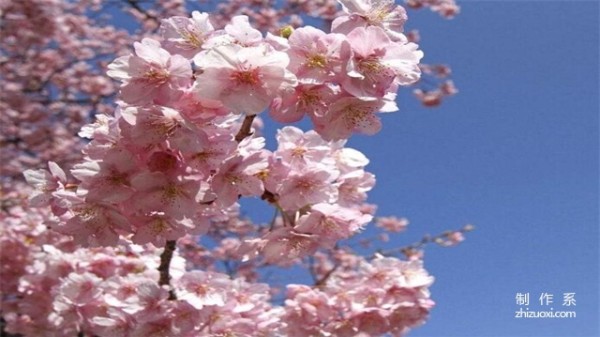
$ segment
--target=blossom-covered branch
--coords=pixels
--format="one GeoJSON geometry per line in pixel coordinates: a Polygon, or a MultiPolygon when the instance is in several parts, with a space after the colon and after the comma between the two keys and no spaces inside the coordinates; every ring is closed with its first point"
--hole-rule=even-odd
{"type": "MultiPolygon", "coordinates": [[[[262,335],[311,336],[402,335],[425,321],[433,304],[428,289],[433,281],[418,258],[404,260],[390,256],[361,257],[342,242],[362,232],[375,218],[375,208],[366,203],[368,192],[375,186],[375,176],[366,170],[370,160],[361,152],[347,146],[347,139],[358,133],[374,135],[383,127],[382,114],[398,110],[396,93],[419,82],[428,68],[420,63],[423,53],[404,31],[407,14],[404,8],[386,0],[339,1],[340,7],[327,0],[320,9],[311,1],[290,2],[279,12],[265,10],[253,15],[250,9],[271,4],[268,0],[243,8],[238,0],[223,4],[216,15],[194,10],[188,17],[181,2],[173,0],[151,3],[130,0],[119,2],[150,35],[132,34],[112,28],[91,28],[100,3],[91,0],[46,6],[42,0],[2,3],[4,47],[15,62],[0,62],[8,89],[6,108],[8,155],[31,152],[11,164],[11,172],[23,172],[29,187],[16,178],[6,178],[7,193],[2,193],[0,252],[2,279],[2,314],[7,332],[27,336],[187,336],[262,335]],[[260,225],[242,216],[240,199],[258,198],[277,211],[272,223],[260,225]],[[270,268],[305,267],[308,260],[312,261],[306,272],[312,274],[315,284],[303,285],[288,279],[280,286],[267,276],[270,268]],[[264,116],[287,125],[306,118],[314,129],[305,131],[291,124],[277,130],[275,148],[267,149],[261,128],[264,116]],[[331,24],[328,30],[303,25],[294,15],[301,11],[315,13],[331,24]],[[272,296],[284,287],[284,302],[272,296]],[[48,26],[46,34],[38,34],[35,27],[48,26]],[[43,143],[45,131],[56,138],[43,143]],[[283,20],[292,21],[284,30],[279,24],[283,20]],[[119,84],[115,85],[104,77],[103,71],[119,84]],[[47,168],[40,167],[40,160],[48,161],[47,168]],[[75,132],[87,140],[79,143],[75,132]],[[110,64],[103,56],[114,55],[110,64]]],[[[374,221],[392,232],[390,222],[374,221]]],[[[450,234],[433,240],[458,240],[450,234]]]]}

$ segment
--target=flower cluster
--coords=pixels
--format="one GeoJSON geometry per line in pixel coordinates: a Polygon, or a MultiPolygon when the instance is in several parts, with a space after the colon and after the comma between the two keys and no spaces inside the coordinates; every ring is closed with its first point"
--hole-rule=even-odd
{"type": "Polygon", "coordinates": [[[285,309],[285,318],[288,323],[287,336],[319,336],[328,335],[344,337],[360,336],[377,336],[388,334],[395,336],[402,336],[412,327],[422,324],[427,312],[433,307],[434,303],[429,298],[428,288],[434,280],[423,268],[420,261],[403,261],[393,258],[376,257],[371,263],[361,259],[348,259],[333,272],[324,286],[316,288],[299,285],[289,285],[285,309]]]}
{"type": "Polygon", "coordinates": [[[269,108],[271,117],[282,122],[296,122],[306,115],[311,118],[317,132],[327,140],[347,139],[354,132],[372,134],[377,132],[381,126],[376,113],[396,110],[395,97],[398,87],[415,83],[420,77],[419,61],[424,54],[402,34],[406,15],[403,8],[388,2],[365,2],[358,6],[352,2],[341,1],[347,14],[333,20],[331,34],[310,26],[293,30],[289,28],[282,31],[283,38],[269,33],[264,38],[261,32],[250,25],[248,17],[242,15],[234,16],[224,29],[215,29],[206,13],[193,12],[192,18],[175,17],[162,21],[161,30],[164,42],[147,39],[135,44],[135,54],[121,57],[109,66],[109,76],[122,81],[121,99],[129,105],[157,104],[172,107],[183,97],[189,105],[197,106],[195,113],[202,108],[237,114],[255,115],[269,108]]]}
{"type": "Polygon", "coordinates": [[[147,38],[134,44],[134,53],[119,58],[109,65],[108,75],[122,82],[119,107],[113,116],[98,115],[96,122],[83,128],[79,135],[92,139],[84,149],[85,159],[66,174],[58,165],[50,163],[50,171],[26,171],[27,180],[39,188],[35,198],[39,204],[50,204],[58,219],[46,223],[55,230],[74,237],[77,243],[88,246],[112,246],[125,237],[137,244],[151,243],[160,246],[189,234],[207,234],[215,219],[234,207],[240,197],[261,197],[280,211],[280,218],[269,231],[246,243],[244,248],[255,254],[263,254],[268,263],[288,263],[353,235],[373,218],[360,208],[374,183],[374,176],[363,170],[369,160],[358,151],[344,147],[345,139],[355,132],[376,133],[381,126],[376,112],[395,110],[394,96],[398,87],[418,80],[420,72],[418,65],[422,53],[401,34],[406,15],[402,7],[368,2],[358,8],[342,1],[347,15],[335,19],[332,34],[310,27],[299,28],[282,37],[262,33],[250,26],[247,16],[236,16],[222,29],[214,29],[206,13],[194,12],[191,18],[175,17],[161,21],[162,42],[147,38]],[[315,131],[304,132],[292,126],[281,129],[277,135],[278,147],[276,151],[266,151],[264,139],[251,132],[253,117],[268,108],[275,119],[291,122],[308,115],[314,121],[315,131]]]}
{"type": "MultiPolygon", "coordinates": [[[[418,82],[424,67],[418,63],[424,55],[402,29],[407,18],[405,10],[388,0],[339,0],[343,13],[334,15],[332,1],[323,1],[331,27],[330,33],[310,26],[282,29],[276,34],[264,34],[249,23],[258,16],[233,15],[220,27],[208,14],[196,11],[189,17],[175,16],[162,20],[132,1],[132,14],[145,17],[146,28],[155,28],[160,35],[133,43],[133,53],[119,57],[107,66],[107,75],[119,82],[119,97],[114,114],[98,108],[95,122],[82,127],[78,135],[89,140],[81,151],[84,157],[69,168],[58,160],[49,162],[47,170],[26,170],[23,176],[35,190],[29,194],[30,206],[50,206],[33,212],[19,206],[9,206],[10,213],[2,214],[1,262],[3,320],[7,321],[6,331],[27,336],[304,336],[357,336],[400,335],[423,322],[433,304],[427,290],[433,281],[417,258],[404,261],[390,257],[363,258],[339,248],[340,241],[352,237],[373,220],[375,206],[366,204],[367,194],[375,184],[375,176],[364,169],[370,161],[360,152],[344,145],[354,133],[375,134],[382,128],[379,113],[397,111],[396,94],[399,88],[418,82]],[[259,282],[261,267],[301,265],[309,260],[316,287],[289,285],[284,305],[275,305],[271,296],[278,290],[259,282]],[[271,223],[258,225],[241,218],[239,199],[245,197],[261,199],[277,212],[271,223]],[[309,119],[315,130],[304,131],[292,125],[278,129],[276,149],[268,150],[261,132],[260,114],[267,110],[270,117],[283,124],[309,119]],[[207,238],[215,240],[210,246],[200,242],[207,238]]],[[[376,222],[383,229],[397,233],[407,226],[406,219],[384,218],[376,222]]],[[[297,1],[292,7],[316,10],[311,2],[297,1]]],[[[459,242],[463,236],[446,236],[448,245],[459,242]]],[[[273,25],[264,11],[262,28],[273,25]]],[[[182,8],[178,0],[169,0],[175,12],[182,8]]],[[[113,92],[107,84],[105,94],[113,92]]]]}
{"type": "MultiPolygon", "coordinates": [[[[77,131],[96,114],[109,114],[112,110],[115,95],[119,88],[105,76],[106,65],[117,55],[123,55],[135,39],[141,40],[144,35],[130,31],[158,31],[162,17],[178,16],[173,21],[188,21],[186,3],[180,0],[158,0],[141,4],[136,1],[126,1],[118,5],[96,0],[57,1],[39,0],[0,1],[0,10],[3,19],[0,40],[0,67],[2,87],[0,94],[0,123],[3,127],[0,137],[0,158],[4,163],[3,178],[21,179],[23,170],[39,167],[51,159],[62,166],[70,166],[80,158],[81,141],[75,136],[77,131]],[[111,21],[103,12],[110,9],[113,13],[116,6],[132,20],[127,20],[130,33],[122,28],[123,19],[111,21]]],[[[385,29],[388,34],[395,32],[387,28],[388,24],[378,24],[377,11],[367,9],[391,7],[389,1],[364,1],[345,2],[346,12],[340,11],[338,2],[334,0],[309,1],[303,0],[274,1],[270,0],[252,1],[228,0],[217,2],[215,14],[210,17],[211,26],[224,27],[239,15],[247,15],[254,28],[277,33],[286,25],[301,27],[306,16],[312,16],[311,23],[322,22],[328,27],[337,16],[352,17],[351,21],[368,21],[385,29]]],[[[199,50],[177,34],[178,27],[163,23],[162,33],[165,38],[177,42],[161,41],[165,48],[171,51],[179,46],[178,54],[191,58],[199,50]]],[[[414,83],[419,88],[415,95],[427,106],[437,105],[442,97],[448,96],[446,88],[433,91],[428,88],[429,80],[437,82],[436,78],[414,83]]],[[[410,1],[411,8],[426,7],[436,9],[453,4],[453,0],[428,1],[419,6],[410,1]]],[[[307,101],[315,94],[326,95],[331,92],[316,89],[305,94],[307,101]]],[[[403,13],[402,7],[397,7],[387,14],[403,13]]],[[[196,13],[192,19],[206,24],[196,13]]],[[[200,31],[209,31],[210,27],[199,25],[200,31]]],[[[398,15],[395,23],[402,23],[404,18],[398,15]]],[[[160,81],[160,73],[156,73],[153,80],[160,81]]],[[[288,113],[286,118],[298,118],[292,113],[288,113]]],[[[413,31],[406,36],[413,42],[413,31]]],[[[210,4],[196,7],[210,9],[210,4]]],[[[155,89],[149,89],[148,94],[153,93],[155,89]]],[[[291,96],[282,94],[281,99],[291,96]]]]}
{"type": "Polygon", "coordinates": [[[271,294],[276,290],[267,284],[250,282],[242,277],[231,277],[214,270],[198,270],[199,264],[185,264],[186,249],[183,245],[179,247],[184,255],[176,254],[169,269],[176,298],[170,298],[167,287],[157,284],[158,249],[150,245],[136,245],[123,240],[118,247],[79,248],[70,238],[45,229],[41,222],[49,216],[46,209],[27,210],[24,197],[3,196],[2,202],[17,203],[4,218],[0,239],[1,302],[7,332],[27,336],[110,336],[125,337],[158,336],[315,336],[319,335],[354,336],[360,333],[366,336],[377,336],[387,333],[397,336],[422,323],[433,303],[429,298],[428,288],[433,280],[422,267],[421,262],[379,257],[370,262],[347,251],[335,249],[333,258],[317,252],[313,269],[319,279],[317,287],[293,284],[288,285],[285,301],[279,305],[273,304],[271,294]]]}
{"type": "Polygon", "coordinates": [[[41,223],[48,215],[44,209],[26,211],[23,205],[13,207],[10,215],[4,218],[0,240],[0,256],[2,277],[0,302],[6,324],[6,332],[28,336],[60,337],[67,336],[114,336],[118,337],[165,336],[213,336],[226,335],[247,336],[256,335],[273,336],[286,325],[280,320],[284,310],[270,304],[270,288],[265,284],[249,283],[240,278],[232,280],[227,275],[210,271],[186,271],[183,258],[176,256],[172,261],[170,271],[179,299],[169,300],[168,290],[157,283],[158,249],[150,245],[139,246],[123,240],[118,247],[79,248],[69,238],[45,229],[41,223]]]}

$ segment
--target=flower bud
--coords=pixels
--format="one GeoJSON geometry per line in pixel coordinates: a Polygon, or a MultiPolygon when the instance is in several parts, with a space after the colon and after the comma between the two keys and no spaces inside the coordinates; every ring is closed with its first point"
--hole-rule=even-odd
{"type": "Polygon", "coordinates": [[[282,37],[288,39],[291,35],[293,33],[294,29],[292,26],[288,25],[280,29],[279,34],[282,37]]]}

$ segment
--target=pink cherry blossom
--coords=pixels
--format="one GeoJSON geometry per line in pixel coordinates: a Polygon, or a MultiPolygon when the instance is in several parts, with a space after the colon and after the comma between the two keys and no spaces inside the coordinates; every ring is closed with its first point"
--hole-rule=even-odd
{"type": "Polygon", "coordinates": [[[226,25],[224,29],[228,36],[228,37],[233,38],[231,42],[246,47],[259,45],[262,41],[263,37],[261,32],[250,25],[248,17],[244,15],[241,15],[232,17],[230,23],[226,25]]]}
{"type": "Polygon", "coordinates": [[[358,27],[365,27],[369,25],[376,26],[383,28],[390,37],[395,41],[406,41],[406,37],[402,34],[404,25],[407,19],[406,11],[403,7],[395,5],[394,1],[390,0],[339,0],[345,12],[349,14],[348,16],[341,16],[335,19],[332,24],[332,32],[348,33],[358,27]]]}
{"type": "Polygon", "coordinates": [[[199,234],[203,234],[208,231],[208,219],[194,218],[194,220],[187,218],[177,219],[163,215],[157,214],[137,216],[131,218],[131,223],[134,228],[135,233],[131,238],[132,242],[138,244],[153,243],[156,247],[161,247],[165,245],[166,240],[176,240],[184,236],[189,233],[199,234]]]}
{"type": "Polygon", "coordinates": [[[359,27],[351,31],[348,35],[354,54],[353,58],[348,64],[348,78],[341,84],[345,90],[358,97],[367,98],[373,96],[382,98],[394,81],[401,85],[407,85],[416,82],[420,76],[419,62],[423,55],[422,51],[417,50],[418,46],[413,43],[398,43],[391,40],[380,27],[370,26],[366,28],[359,27]]]}
{"type": "Polygon", "coordinates": [[[378,217],[375,222],[376,226],[384,229],[391,232],[401,232],[405,230],[409,223],[409,222],[406,218],[388,217],[378,217]]]}
{"type": "Polygon", "coordinates": [[[173,108],[181,112],[183,118],[197,125],[202,126],[213,121],[216,117],[228,115],[229,112],[220,101],[206,99],[202,99],[193,92],[185,92],[177,101],[173,102],[173,108]]]}
{"type": "Polygon", "coordinates": [[[173,320],[168,316],[163,315],[162,317],[149,321],[144,322],[144,324],[140,325],[131,335],[131,337],[174,337],[178,336],[179,331],[173,324],[173,320]]]}
{"type": "Polygon", "coordinates": [[[457,245],[465,239],[462,231],[450,231],[452,232],[447,232],[441,237],[435,240],[435,242],[442,246],[448,247],[457,245]]]}
{"type": "Polygon", "coordinates": [[[456,4],[455,0],[407,0],[406,5],[411,8],[418,9],[424,7],[428,7],[433,11],[446,18],[450,19],[460,12],[460,7],[456,4]]]}
{"type": "Polygon", "coordinates": [[[189,59],[193,58],[196,54],[202,50],[203,45],[214,33],[214,28],[209,19],[208,13],[202,13],[194,10],[191,18],[177,16],[162,20],[160,28],[160,32],[164,40],[163,47],[171,53],[177,53],[189,59]]]}
{"type": "Polygon", "coordinates": [[[301,218],[300,219],[295,229],[300,232],[305,233],[318,234],[322,239],[321,244],[326,247],[330,247],[334,245],[336,241],[348,238],[363,228],[363,226],[371,221],[372,216],[367,214],[363,214],[359,211],[354,209],[345,208],[334,205],[323,203],[312,205],[310,214],[301,218]]]}
{"type": "Polygon", "coordinates": [[[341,175],[339,179],[338,194],[338,203],[342,206],[351,207],[362,204],[367,198],[367,192],[373,188],[375,184],[375,176],[372,174],[361,169],[346,173],[341,175]]]}
{"type": "Polygon", "coordinates": [[[208,176],[216,172],[223,163],[224,160],[232,156],[237,148],[237,144],[231,136],[227,135],[218,135],[210,137],[203,132],[199,131],[196,138],[191,142],[187,142],[178,147],[182,153],[189,167],[196,169],[198,173],[204,176],[208,176]]]}
{"type": "Polygon", "coordinates": [[[245,158],[241,156],[236,156],[225,161],[219,169],[219,171],[212,180],[211,187],[215,194],[220,205],[225,206],[229,206],[238,200],[238,196],[259,196],[263,193],[264,189],[262,181],[256,176],[259,172],[266,168],[268,164],[265,156],[261,153],[257,153],[245,158]]]}
{"type": "Polygon", "coordinates": [[[185,217],[189,218],[193,217],[195,213],[195,209],[202,198],[201,182],[177,177],[170,177],[161,172],[141,172],[132,178],[131,183],[132,187],[136,190],[136,194],[129,200],[130,206],[130,210],[142,214],[151,214],[154,212],[162,212],[177,219],[181,219],[185,217]]]}
{"type": "Polygon", "coordinates": [[[179,291],[179,298],[184,301],[188,302],[192,306],[197,309],[201,309],[206,306],[221,306],[225,305],[225,301],[224,290],[227,289],[229,281],[225,275],[216,273],[199,271],[192,271],[187,273],[180,279],[176,285],[176,287],[179,291]]]}
{"type": "Polygon", "coordinates": [[[54,162],[49,162],[48,165],[49,171],[43,170],[26,170],[23,174],[27,182],[34,187],[34,192],[30,195],[29,200],[32,206],[38,206],[51,205],[51,206],[58,216],[66,211],[65,204],[61,205],[61,202],[53,196],[54,192],[64,191],[67,183],[67,179],[64,171],[54,162]]]}
{"type": "Polygon", "coordinates": [[[318,237],[315,235],[300,233],[289,229],[289,227],[282,227],[271,232],[264,237],[263,247],[261,251],[266,262],[285,266],[294,263],[298,259],[314,253],[318,248],[319,244],[318,237]]]}
{"type": "Polygon", "coordinates": [[[368,135],[372,135],[378,132],[381,128],[381,123],[379,119],[375,114],[379,111],[384,104],[382,100],[363,100],[353,97],[345,97],[339,99],[329,107],[329,112],[324,116],[311,116],[316,130],[324,139],[335,140],[346,139],[350,137],[352,133],[363,133],[368,135]]]}
{"type": "Polygon", "coordinates": [[[92,332],[100,336],[105,335],[110,335],[116,337],[128,337],[135,330],[137,323],[134,317],[120,310],[113,308],[108,308],[108,316],[97,316],[92,318],[93,329],[92,332]]]}
{"type": "Polygon", "coordinates": [[[283,210],[297,210],[308,205],[324,202],[332,202],[337,199],[338,190],[333,184],[340,173],[336,170],[327,168],[327,167],[315,165],[303,170],[292,170],[281,184],[275,192],[279,195],[278,204],[283,210]]]}
{"type": "Polygon", "coordinates": [[[286,331],[289,336],[301,336],[322,335],[324,327],[328,321],[337,316],[336,309],[334,305],[334,301],[326,294],[316,289],[302,285],[288,285],[285,304],[286,314],[285,319],[289,324],[286,331]]]}
{"type": "Polygon", "coordinates": [[[120,130],[122,137],[129,141],[127,145],[133,149],[142,152],[147,151],[148,148],[158,147],[165,145],[164,141],[177,141],[177,137],[185,137],[186,133],[192,133],[185,126],[186,122],[178,111],[170,108],[159,106],[150,106],[148,107],[129,107],[122,110],[120,124],[120,130]]]}
{"type": "Polygon", "coordinates": [[[59,232],[73,236],[76,242],[84,246],[92,246],[101,245],[106,246],[115,245],[119,240],[120,233],[129,231],[130,227],[129,223],[126,218],[122,215],[118,209],[112,206],[95,203],[80,202],[70,206],[71,211],[66,215],[71,217],[63,224],[54,227],[59,232]]]}
{"type": "Polygon", "coordinates": [[[72,175],[81,181],[78,192],[80,195],[84,193],[88,201],[120,202],[125,200],[132,196],[134,192],[130,185],[130,178],[133,174],[136,168],[136,162],[131,159],[131,154],[122,149],[107,152],[102,162],[89,160],[77,165],[71,170],[72,175]]]}
{"type": "Polygon", "coordinates": [[[102,293],[101,289],[98,288],[101,279],[94,275],[86,273],[82,274],[74,273],[70,273],[60,289],[61,296],[60,297],[60,302],[77,306],[82,306],[98,300],[102,293]]]}
{"type": "Polygon", "coordinates": [[[327,142],[313,130],[305,132],[295,127],[287,126],[277,131],[276,137],[278,144],[278,149],[272,154],[281,159],[288,165],[296,168],[309,166],[315,163],[332,167],[335,165],[331,157],[332,150],[329,143],[327,142]]]}
{"type": "Polygon", "coordinates": [[[158,320],[165,318],[164,312],[167,306],[166,304],[168,296],[168,292],[165,288],[161,287],[155,282],[151,282],[148,280],[141,280],[137,283],[135,291],[136,291],[134,302],[123,310],[127,312],[135,313],[139,320],[145,321],[158,320]]]}
{"type": "Polygon", "coordinates": [[[438,90],[424,91],[420,89],[414,89],[413,93],[415,97],[419,99],[424,106],[431,107],[435,107],[439,106],[442,102],[443,97],[443,93],[438,90]]]}
{"type": "Polygon", "coordinates": [[[198,54],[193,60],[202,71],[196,78],[194,90],[203,98],[221,101],[227,108],[236,113],[258,114],[267,108],[272,99],[276,97],[281,90],[296,85],[296,77],[286,69],[289,62],[287,54],[278,51],[270,50],[268,46],[262,45],[254,47],[244,47],[234,44],[215,47],[206,53],[198,54]]]}
{"type": "Polygon", "coordinates": [[[277,97],[272,101],[269,112],[269,115],[275,120],[282,123],[292,123],[300,121],[306,114],[310,114],[320,116],[326,114],[328,107],[338,96],[339,88],[330,84],[322,84],[318,85],[308,84],[299,84],[294,88],[290,88],[281,92],[279,97],[277,97]]]}
{"type": "Polygon", "coordinates": [[[107,75],[124,83],[121,89],[121,98],[131,104],[143,103],[155,101],[163,102],[170,100],[172,95],[176,95],[176,90],[188,87],[192,77],[190,62],[180,55],[172,55],[160,46],[158,41],[146,38],[140,42],[134,43],[135,55],[122,56],[109,65],[107,75]]]}
{"type": "MultiPolygon", "coordinates": [[[[182,1],[170,0],[141,4],[129,0],[122,6],[138,29],[133,35],[109,25],[91,26],[104,20],[99,0],[71,1],[23,0],[2,5],[3,17],[0,108],[4,133],[0,136],[8,174],[2,182],[0,225],[1,321],[0,334],[53,337],[72,336],[162,337],[245,336],[350,336],[401,335],[424,321],[433,305],[428,290],[434,280],[425,270],[415,247],[361,257],[342,241],[361,231],[373,218],[377,206],[365,203],[376,178],[366,170],[369,158],[345,144],[353,133],[373,134],[382,127],[376,113],[395,111],[397,89],[420,78],[419,70],[443,83],[436,89],[445,97],[455,93],[447,66],[418,66],[422,53],[402,35],[406,12],[384,0],[342,0],[346,14],[334,22],[334,33],[310,27],[297,28],[302,24],[301,12],[319,15],[331,24],[338,11],[334,0],[316,3],[302,0],[275,7],[264,1],[231,0],[220,4],[214,16],[194,11],[189,19],[182,1]],[[287,125],[277,132],[275,152],[265,150],[265,139],[259,136],[271,126],[255,115],[268,108],[273,118],[286,124],[309,116],[316,130],[306,131],[287,125]],[[242,196],[272,208],[274,215],[269,223],[256,223],[246,216],[242,196]],[[290,267],[313,278],[312,284],[295,284],[281,267],[290,267]],[[101,74],[108,68],[108,75],[120,82],[120,95],[113,105],[118,86],[101,74]],[[109,59],[128,53],[125,46],[133,44],[134,52],[109,64],[109,59]],[[49,170],[24,170],[50,160],[49,170]],[[406,262],[390,256],[403,253],[410,259],[406,262]],[[90,140],[79,142],[75,134],[90,140]],[[23,184],[21,172],[31,186],[23,184]]],[[[466,228],[436,236],[430,241],[446,247],[462,241],[466,228]]],[[[441,9],[452,0],[423,0],[420,4],[441,9]]],[[[377,225],[397,229],[400,223],[379,218],[377,225]]]]}
{"type": "Polygon", "coordinates": [[[458,90],[452,80],[448,80],[444,82],[443,82],[440,88],[443,94],[448,96],[457,94],[458,92],[458,90]]]}
{"type": "Polygon", "coordinates": [[[288,68],[297,76],[299,81],[303,83],[320,84],[334,77],[342,71],[342,65],[348,60],[351,55],[350,45],[343,34],[329,34],[310,26],[301,28],[296,29],[289,38],[289,43],[290,49],[287,51],[290,56],[290,64],[288,68]]]}

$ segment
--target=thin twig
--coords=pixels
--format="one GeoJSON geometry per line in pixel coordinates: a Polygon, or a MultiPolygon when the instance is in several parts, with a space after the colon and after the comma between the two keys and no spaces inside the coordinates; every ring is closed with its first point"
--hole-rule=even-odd
{"type": "Polygon", "coordinates": [[[408,256],[424,247],[425,245],[433,243],[440,245],[442,245],[444,241],[448,239],[449,235],[456,232],[463,234],[474,230],[474,226],[470,224],[464,226],[460,229],[455,231],[445,231],[435,236],[432,236],[428,234],[424,236],[421,240],[410,245],[397,248],[389,250],[378,250],[376,253],[369,257],[369,259],[375,259],[378,255],[387,256],[392,256],[398,253],[402,253],[406,256],[408,256]]]}
{"type": "Polygon", "coordinates": [[[147,20],[148,19],[154,21],[154,22],[159,23],[159,19],[149,13],[139,5],[138,0],[127,0],[126,3],[128,4],[134,9],[145,16],[147,20]]]}
{"type": "Polygon", "coordinates": [[[315,282],[315,286],[318,287],[320,287],[324,286],[327,281],[333,273],[337,270],[340,265],[338,264],[336,264],[333,268],[328,271],[319,279],[315,282]]]}

